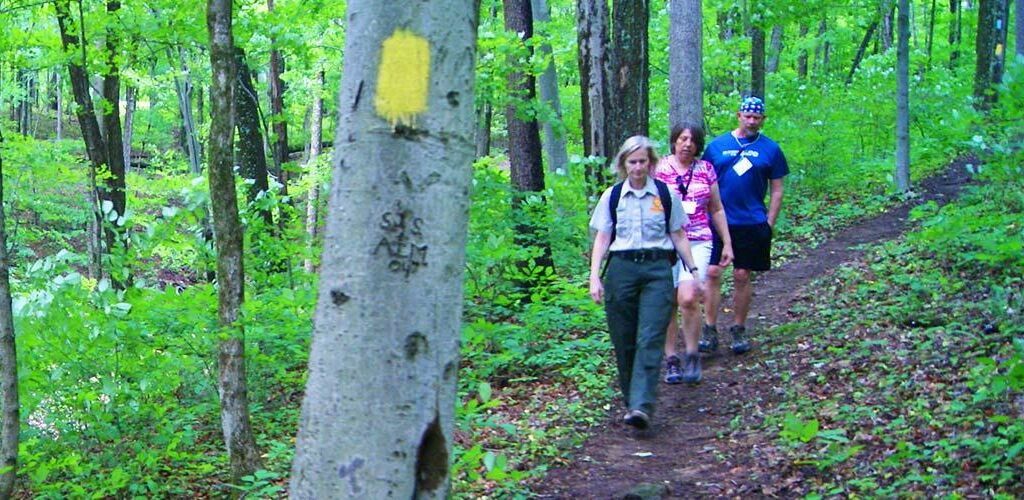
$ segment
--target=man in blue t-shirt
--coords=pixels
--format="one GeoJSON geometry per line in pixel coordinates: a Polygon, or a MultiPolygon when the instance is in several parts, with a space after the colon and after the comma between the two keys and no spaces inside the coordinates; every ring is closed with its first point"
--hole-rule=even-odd
{"type": "MultiPolygon", "coordinates": [[[[742,102],[737,113],[739,127],[714,139],[705,150],[702,158],[714,164],[733,248],[734,309],[735,323],[730,329],[732,336],[731,350],[735,354],[742,354],[750,349],[745,324],[753,295],[751,277],[751,271],[768,271],[771,265],[770,253],[773,228],[781,208],[783,189],[783,177],[789,173],[788,165],[779,145],[760,132],[765,120],[765,103],[758,97],[747,97],[742,102]],[[766,207],[764,199],[770,189],[770,200],[766,207]]],[[[722,267],[718,265],[721,252],[721,239],[715,235],[710,265],[707,274],[705,301],[705,323],[699,345],[702,352],[714,352],[717,348],[717,317],[721,296],[721,277],[722,267]]]]}

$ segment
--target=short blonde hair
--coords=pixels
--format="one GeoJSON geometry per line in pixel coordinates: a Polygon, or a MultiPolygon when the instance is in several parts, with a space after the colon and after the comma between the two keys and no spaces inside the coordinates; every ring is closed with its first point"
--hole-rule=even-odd
{"type": "Polygon", "coordinates": [[[649,158],[649,168],[653,169],[658,161],[658,157],[655,152],[653,143],[648,137],[640,135],[636,135],[626,139],[620,148],[613,161],[614,168],[619,180],[624,180],[627,176],[625,165],[626,157],[639,150],[646,148],[649,158]]]}

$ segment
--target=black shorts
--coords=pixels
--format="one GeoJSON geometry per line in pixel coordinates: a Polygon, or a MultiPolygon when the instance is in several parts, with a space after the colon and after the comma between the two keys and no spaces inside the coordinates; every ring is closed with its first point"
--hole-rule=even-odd
{"type": "MultiPolygon", "coordinates": [[[[733,267],[753,271],[768,271],[771,267],[771,251],[772,229],[768,223],[749,225],[728,225],[734,256],[733,267]]],[[[719,265],[722,249],[722,241],[713,230],[713,244],[710,265],[719,265]]]]}

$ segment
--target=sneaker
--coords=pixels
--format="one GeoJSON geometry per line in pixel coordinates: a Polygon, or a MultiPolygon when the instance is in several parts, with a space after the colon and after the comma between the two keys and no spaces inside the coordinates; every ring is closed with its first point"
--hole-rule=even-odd
{"type": "Polygon", "coordinates": [[[697,384],[702,380],[701,365],[701,359],[699,353],[688,353],[684,355],[685,361],[682,376],[682,381],[688,384],[697,384]]]}
{"type": "Polygon", "coordinates": [[[730,328],[730,332],[732,339],[731,349],[734,354],[739,355],[748,352],[751,347],[747,337],[745,327],[741,325],[735,325],[730,328]]]}
{"type": "Polygon", "coordinates": [[[666,369],[665,382],[668,384],[679,384],[683,379],[683,374],[681,368],[681,360],[675,355],[671,355],[666,360],[666,369]]]}
{"type": "Polygon", "coordinates": [[[699,352],[710,353],[714,353],[718,348],[717,330],[716,326],[705,324],[703,327],[701,337],[698,344],[699,348],[699,352]]]}
{"type": "Polygon", "coordinates": [[[639,430],[643,430],[648,428],[650,424],[650,418],[646,413],[640,410],[630,410],[624,418],[624,423],[639,430]]]}

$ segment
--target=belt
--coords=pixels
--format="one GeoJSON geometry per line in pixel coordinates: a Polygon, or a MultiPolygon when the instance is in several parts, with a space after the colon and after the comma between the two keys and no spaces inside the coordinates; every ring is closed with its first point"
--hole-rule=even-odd
{"type": "Polygon", "coordinates": [[[610,256],[619,258],[631,261],[635,263],[640,263],[665,259],[669,261],[674,253],[674,250],[660,249],[635,249],[633,250],[623,250],[610,252],[610,256]]]}

